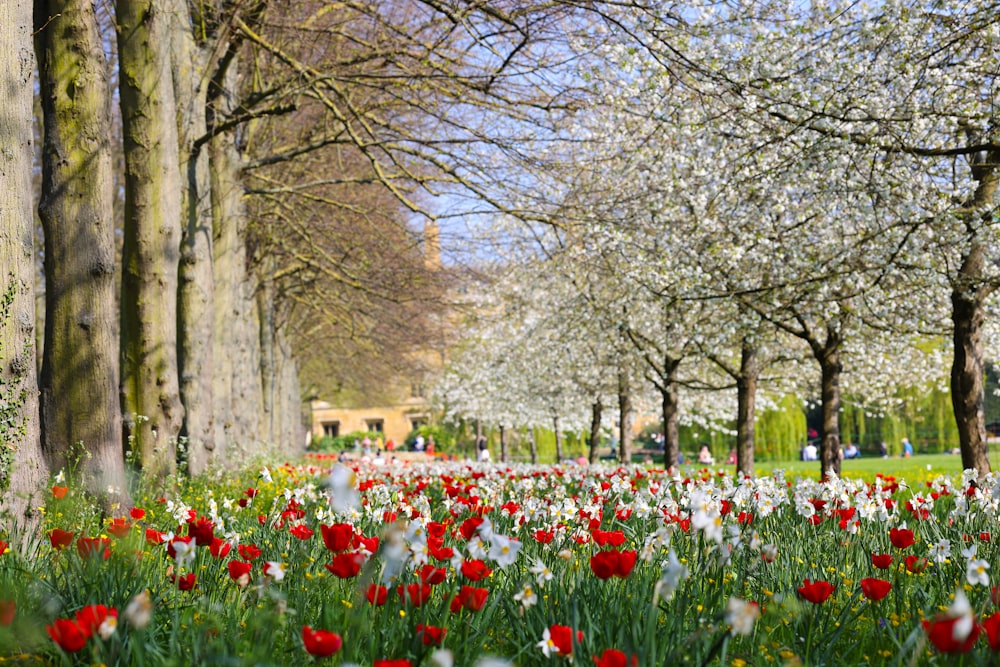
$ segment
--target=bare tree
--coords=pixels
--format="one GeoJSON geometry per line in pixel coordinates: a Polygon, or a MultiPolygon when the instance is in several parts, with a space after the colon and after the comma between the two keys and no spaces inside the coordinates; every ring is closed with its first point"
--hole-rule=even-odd
{"type": "Polygon", "coordinates": [[[126,177],[125,225],[121,315],[121,385],[126,438],[146,476],[160,480],[175,470],[176,440],[180,432],[184,409],[180,401],[176,354],[177,326],[176,303],[181,216],[176,113],[170,67],[170,17],[150,0],[130,0],[117,2],[117,22],[120,75],[120,100],[123,124],[126,177]]]}
{"type": "Polygon", "coordinates": [[[44,128],[40,213],[45,235],[45,340],[40,380],[43,444],[51,468],[61,469],[72,463],[90,491],[109,505],[129,501],[123,455],[121,410],[117,388],[119,369],[117,307],[115,296],[116,252],[113,215],[112,145],[109,72],[93,2],[73,0],[40,0],[35,3],[36,38],[44,128]]]}
{"type": "MultiPolygon", "coordinates": [[[[0,194],[0,287],[0,434],[0,509],[10,522],[11,533],[19,538],[32,536],[41,518],[36,508],[40,505],[40,493],[48,474],[40,445],[36,369],[33,347],[35,331],[33,220],[31,191],[33,142],[32,109],[34,58],[32,44],[32,12],[29,3],[0,3],[0,83],[6,92],[0,107],[0,138],[5,148],[0,153],[0,173],[5,174],[0,194]]],[[[26,543],[18,540],[18,547],[26,551],[26,543]]]]}

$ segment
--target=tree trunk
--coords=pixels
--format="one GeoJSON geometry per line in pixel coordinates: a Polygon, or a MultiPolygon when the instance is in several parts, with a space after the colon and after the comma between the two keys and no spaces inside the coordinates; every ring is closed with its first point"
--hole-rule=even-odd
{"type": "Polygon", "coordinates": [[[243,186],[240,179],[241,160],[233,137],[221,134],[210,141],[210,165],[212,196],[215,293],[215,348],[213,352],[215,371],[213,376],[217,424],[221,421],[223,429],[216,429],[217,442],[221,440],[226,451],[225,458],[231,457],[230,447],[239,447],[243,455],[257,452],[262,433],[260,417],[263,407],[260,367],[259,312],[254,295],[254,288],[247,270],[248,263],[244,235],[246,223],[243,186]]]}
{"type": "Polygon", "coordinates": [[[984,303],[987,293],[980,283],[984,268],[985,250],[981,244],[974,244],[967,255],[959,272],[959,279],[952,290],[952,309],[954,356],[951,372],[951,391],[953,408],[958,430],[963,469],[975,469],[981,478],[991,469],[987,451],[984,405],[984,366],[981,329],[984,319],[984,303]]]}
{"type": "Polygon", "coordinates": [[[170,0],[173,84],[176,96],[182,187],[181,193],[182,229],[177,300],[178,306],[178,349],[179,389],[184,408],[182,434],[186,441],[188,474],[197,475],[214,463],[216,443],[213,385],[214,285],[212,243],[212,221],[208,153],[195,143],[207,133],[208,52],[197,45],[193,35],[187,3],[182,0],[170,0]]]}
{"type": "Polygon", "coordinates": [[[532,464],[538,464],[538,458],[537,441],[536,432],[533,426],[530,431],[530,459],[532,464]]]}
{"type": "Polygon", "coordinates": [[[100,499],[105,508],[130,505],[122,446],[122,411],[117,389],[119,376],[117,306],[115,296],[116,253],[112,196],[110,93],[107,66],[93,2],[78,0],[37,0],[36,5],[37,48],[44,127],[41,200],[38,207],[45,235],[45,338],[40,382],[43,447],[52,470],[75,466],[86,489],[100,499]]]}
{"type": "Polygon", "coordinates": [[[588,459],[591,464],[596,463],[598,459],[598,449],[600,441],[600,433],[603,405],[599,396],[592,405],[592,415],[589,442],[589,446],[588,459]]]}
{"type": "Polygon", "coordinates": [[[553,428],[555,437],[556,459],[556,463],[561,463],[564,457],[563,450],[562,434],[560,428],[559,421],[559,417],[555,416],[553,419],[553,428]]]}
{"type": "Polygon", "coordinates": [[[5,526],[16,549],[25,555],[42,519],[37,508],[44,503],[43,489],[48,477],[39,435],[38,386],[34,351],[35,321],[32,189],[33,135],[33,73],[35,65],[32,44],[32,10],[29,2],[1,2],[0,7],[0,78],[5,92],[0,103],[0,135],[3,139],[3,148],[0,152],[0,173],[5,178],[0,193],[0,332],[0,491],[0,515],[6,516],[5,526]]]}
{"type": "Polygon", "coordinates": [[[183,420],[177,369],[177,307],[181,181],[179,172],[176,115],[169,60],[170,16],[149,0],[120,0],[116,6],[120,76],[120,96],[125,158],[125,208],[121,322],[121,390],[126,439],[144,473],[150,478],[163,480],[176,469],[176,442],[183,420]]]}
{"type": "Polygon", "coordinates": [[[622,464],[630,464],[632,456],[632,425],[634,417],[631,399],[631,388],[627,370],[620,368],[618,375],[619,437],[619,459],[622,464]]]}
{"type": "Polygon", "coordinates": [[[838,477],[841,473],[840,437],[839,418],[841,398],[839,383],[842,366],[840,354],[842,339],[840,333],[831,324],[827,329],[827,341],[821,349],[813,348],[821,367],[821,400],[822,426],[820,456],[821,476],[825,479],[828,472],[833,471],[838,477]]]}
{"type": "MultiPolygon", "coordinates": [[[[274,297],[272,283],[265,277],[261,282],[256,294],[259,317],[260,359],[259,366],[263,407],[261,415],[262,437],[267,444],[272,446],[278,443],[278,436],[276,426],[276,362],[274,297]]],[[[264,274],[268,272],[265,267],[264,274]]]]}
{"type": "Polygon", "coordinates": [[[500,462],[506,462],[508,458],[508,431],[502,423],[500,426],[500,462]]]}
{"type": "Polygon", "coordinates": [[[34,60],[31,41],[31,3],[3,1],[0,5],[0,77],[5,91],[0,100],[0,135],[3,139],[3,148],[0,152],[0,319],[0,478],[0,515],[9,516],[8,531],[20,552],[25,553],[43,518],[37,508],[45,502],[42,490],[48,476],[39,435],[38,402],[38,382],[34,350],[35,324],[35,257],[33,240],[34,218],[31,209],[31,178],[33,146],[32,107],[34,60]]]}
{"type": "Polygon", "coordinates": [[[753,475],[754,469],[755,423],[755,403],[759,372],[756,348],[748,341],[744,339],[742,347],[740,372],[736,379],[738,398],[737,427],[737,463],[736,467],[737,475],[753,475]]]}
{"type": "Polygon", "coordinates": [[[665,355],[663,362],[663,370],[657,387],[661,395],[661,415],[664,431],[664,467],[668,470],[676,469],[679,463],[679,419],[680,409],[677,382],[677,373],[681,359],[675,359],[665,355]]]}
{"type": "Polygon", "coordinates": [[[277,398],[275,407],[278,418],[278,442],[283,452],[288,452],[292,455],[297,454],[304,454],[306,445],[306,429],[303,414],[303,403],[299,384],[297,363],[294,357],[291,343],[280,328],[276,333],[277,367],[276,371],[277,385],[276,394],[277,398]]]}

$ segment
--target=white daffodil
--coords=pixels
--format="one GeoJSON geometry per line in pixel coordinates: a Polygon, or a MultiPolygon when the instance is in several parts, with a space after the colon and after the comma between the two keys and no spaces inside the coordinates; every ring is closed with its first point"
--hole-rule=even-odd
{"type": "Polygon", "coordinates": [[[760,614],[760,607],[754,602],[748,602],[739,598],[729,598],[725,618],[726,623],[730,625],[732,634],[737,635],[749,636],[753,631],[755,622],[760,614]]]}
{"type": "Polygon", "coordinates": [[[947,538],[943,538],[932,545],[930,551],[934,561],[938,563],[944,563],[951,555],[951,546],[950,542],[947,538]]]}
{"type": "Polygon", "coordinates": [[[539,559],[536,558],[535,563],[528,568],[530,572],[535,575],[536,581],[539,584],[543,584],[553,579],[553,575],[551,571],[545,563],[539,559]]]}
{"type": "Polygon", "coordinates": [[[967,580],[970,585],[980,585],[986,587],[990,585],[989,575],[987,571],[991,566],[986,560],[980,559],[972,559],[967,562],[967,569],[966,576],[967,580]]]}
{"type": "Polygon", "coordinates": [[[504,568],[514,563],[516,560],[522,544],[505,536],[494,534],[491,540],[491,546],[488,555],[489,559],[493,560],[499,568],[504,568]]]}
{"type": "Polygon", "coordinates": [[[550,629],[546,628],[543,632],[542,640],[536,646],[541,649],[545,657],[551,657],[554,651],[559,651],[551,637],[550,629]]]}
{"type": "Polygon", "coordinates": [[[281,581],[285,575],[284,565],[280,562],[266,561],[264,568],[264,574],[269,577],[270,577],[276,582],[281,581]]]}
{"type": "Polygon", "coordinates": [[[538,597],[531,585],[529,583],[525,583],[520,591],[513,596],[513,599],[521,604],[524,608],[528,608],[534,605],[538,602],[538,597]]]}

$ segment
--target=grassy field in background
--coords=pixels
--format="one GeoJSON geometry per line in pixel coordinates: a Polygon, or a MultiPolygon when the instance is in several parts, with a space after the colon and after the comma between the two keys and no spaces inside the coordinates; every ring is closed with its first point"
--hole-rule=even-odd
{"type": "MultiPolygon", "coordinates": [[[[861,479],[872,482],[877,474],[890,475],[910,481],[929,480],[941,474],[956,475],[962,473],[961,456],[946,454],[918,454],[910,458],[892,458],[869,457],[842,461],[842,476],[861,479]]],[[[795,461],[768,461],[755,463],[755,473],[759,475],[768,475],[777,469],[784,469],[787,478],[791,480],[797,477],[809,477],[818,479],[820,475],[819,463],[815,461],[795,461]]],[[[1000,451],[990,451],[991,466],[996,471],[1000,465],[1000,451]]]]}

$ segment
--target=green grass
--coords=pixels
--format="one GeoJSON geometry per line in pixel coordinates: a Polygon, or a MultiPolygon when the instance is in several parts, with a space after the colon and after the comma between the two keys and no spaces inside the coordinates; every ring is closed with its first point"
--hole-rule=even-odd
{"type": "MultiPolygon", "coordinates": [[[[867,457],[842,461],[842,476],[862,479],[869,482],[873,481],[876,474],[891,475],[911,482],[932,479],[942,474],[955,475],[962,471],[961,457],[956,455],[942,454],[919,454],[909,458],[893,458],[867,457]]],[[[777,469],[784,469],[788,479],[799,477],[820,478],[820,467],[818,461],[764,461],[755,463],[755,474],[760,475],[767,475],[777,469]]],[[[1000,451],[990,452],[991,467],[995,470],[1000,466],[1000,451]]]]}

